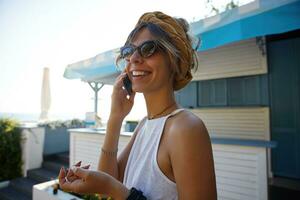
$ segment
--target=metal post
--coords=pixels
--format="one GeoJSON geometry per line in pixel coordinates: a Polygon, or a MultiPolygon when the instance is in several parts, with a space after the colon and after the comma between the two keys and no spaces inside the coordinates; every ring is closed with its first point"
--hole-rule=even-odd
{"type": "Polygon", "coordinates": [[[96,82],[88,82],[88,83],[92,89],[93,89],[95,94],[94,109],[95,114],[99,113],[98,112],[98,92],[104,85],[104,84],[96,82]]]}

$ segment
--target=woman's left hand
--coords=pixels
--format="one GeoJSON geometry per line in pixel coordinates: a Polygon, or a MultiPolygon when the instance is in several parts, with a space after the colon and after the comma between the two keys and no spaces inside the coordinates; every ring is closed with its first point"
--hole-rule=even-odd
{"type": "Polygon", "coordinates": [[[62,167],[59,174],[59,182],[61,189],[65,191],[78,193],[83,194],[104,194],[112,197],[116,199],[125,199],[129,194],[129,190],[121,183],[108,174],[100,171],[93,171],[86,169],[78,167],[74,167],[71,173],[69,172],[67,177],[67,171],[62,167]],[[68,177],[68,176],[70,176],[70,181],[68,177]]]}

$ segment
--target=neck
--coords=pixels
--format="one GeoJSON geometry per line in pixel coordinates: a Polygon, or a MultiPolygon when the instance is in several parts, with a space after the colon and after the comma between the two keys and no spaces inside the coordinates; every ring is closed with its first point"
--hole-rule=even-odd
{"type": "Polygon", "coordinates": [[[167,89],[168,90],[164,90],[156,91],[152,93],[144,93],[144,98],[145,98],[148,116],[148,118],[155,118],[159,117],[164,116],[170,113],[174,110],[178,108],[177,104],[176,103],[174,94],[173,90],[167,89]]]}

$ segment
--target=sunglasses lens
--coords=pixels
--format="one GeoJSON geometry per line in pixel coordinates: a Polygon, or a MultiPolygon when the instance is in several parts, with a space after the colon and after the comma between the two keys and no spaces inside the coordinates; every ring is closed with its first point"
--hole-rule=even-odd
{"type": "Polygon", "coordinates": [[[121,48],[120,53],[122,58],[125,59],[129,59],[129,58],[135,51],[137,49],[140,55],[144,58],[150,57],[156,51],[157,47],[156,43],[153,41],[147,41],[140,46],[135,48],[136,47],[130,46],[125,46],[121,48]]]}
{"type": "Polygon", "coordinates": [[[133,53],[134,52],[134,48],[130,46],[126,46],[122,48],[121,51],[121,57],[124,58],[130,57],[133,53]]]}
{"type": "Polygon", "coordinates": [[[156,45],[155,42],[151,41],[145,43],[141,46],[140,51],[141,56],[145,58],[150,56],[154,53],[156,49],[156,45]]]}

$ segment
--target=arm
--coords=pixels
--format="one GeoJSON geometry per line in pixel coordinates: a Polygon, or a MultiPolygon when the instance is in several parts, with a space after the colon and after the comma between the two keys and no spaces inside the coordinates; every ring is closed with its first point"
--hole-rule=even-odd
{"type": "Polygon", "coordinates": [[[215,178],[213,158],[211,145],[208,133],[206,128],[202,121],[197,117],[190,113],[185,115],[184,118],[180,119],[180,123],[174,122],[169,131],[172,131],[171,137],[169,137],[168,149],[175,179],[176,181],[179,199],[200,200],[213,200],[217,199],[215,178]]]}
{"type": "MultiPolygon", "coordinates": [[[[123,80],[127,73],[121,73],[116,80],[111,98],[111,109],[110,116],[108,121],[107,130],[103,146],[99,148],[103,148],[106,152],[117,152],[118,147],[120,131],[122,123],[124,119],[128,114],[132,108],[134,103],[134,98],[135,94],[134,91],[128,100],[127,97],[127,92],[123,88],[123,80]]],[[[117,179],[119,179],[119,169],[117,157],[117,153],[113,155],[108,155],[101,152],[98,165],[98,170],[105,172],[117,179]]]]}
{"type": "MultiPolygon", "coordinates": [[[[121,126],[123,119],[122,119],[115,117],[110,117],[108,121],[107,127],[107,131],[106,133],[104,142],[102,147],[105,151],[114,152],[118,149],[119,138],[121,126]]],[[[118,172],[118,168],[117,155],[106,155],[102,153],[102,150],[101,152],[98,165],[98,169],[99,171],[103,171],[118,179],[119,174],[118,172]]]]}
{"type": "MultiPolygon", "coordinates": [[[[117,160],[118,161],[114,160],[116,158],[112,156],[111,159],[113,160],[112,162],[117,162],[118,169],[115,169],[113,170],[118,172],[118,175],[113,176],[118,179],[121,182],[123,182],[124,174],[130,152],[134,142],[137,134],[142,126],[146,118],[142,119],[136,128],[129,142],[118,157],[117,160]]],[[[114,141],[114,139],[108,138],[106,141],[112,140],[113,141],[114,141]]],[[[115,137],[115,140],[118,140],[119,138],[119,135],[115,136],[118,137],[117,139],[115,137]]],[[[105,145],[106,144],[103,144],[103,148],[106,148],[105,145]]],[[[100,160],[99,163],[98,167],[100,167],[100,160]]],[[[97,169],[101,171],[101,169],[99,168],[97,169]]],[[[114,129],[114,127],[111,128],[114,129]]],[[[120,132],[120,129],[119,130],[120,132]]]]}

